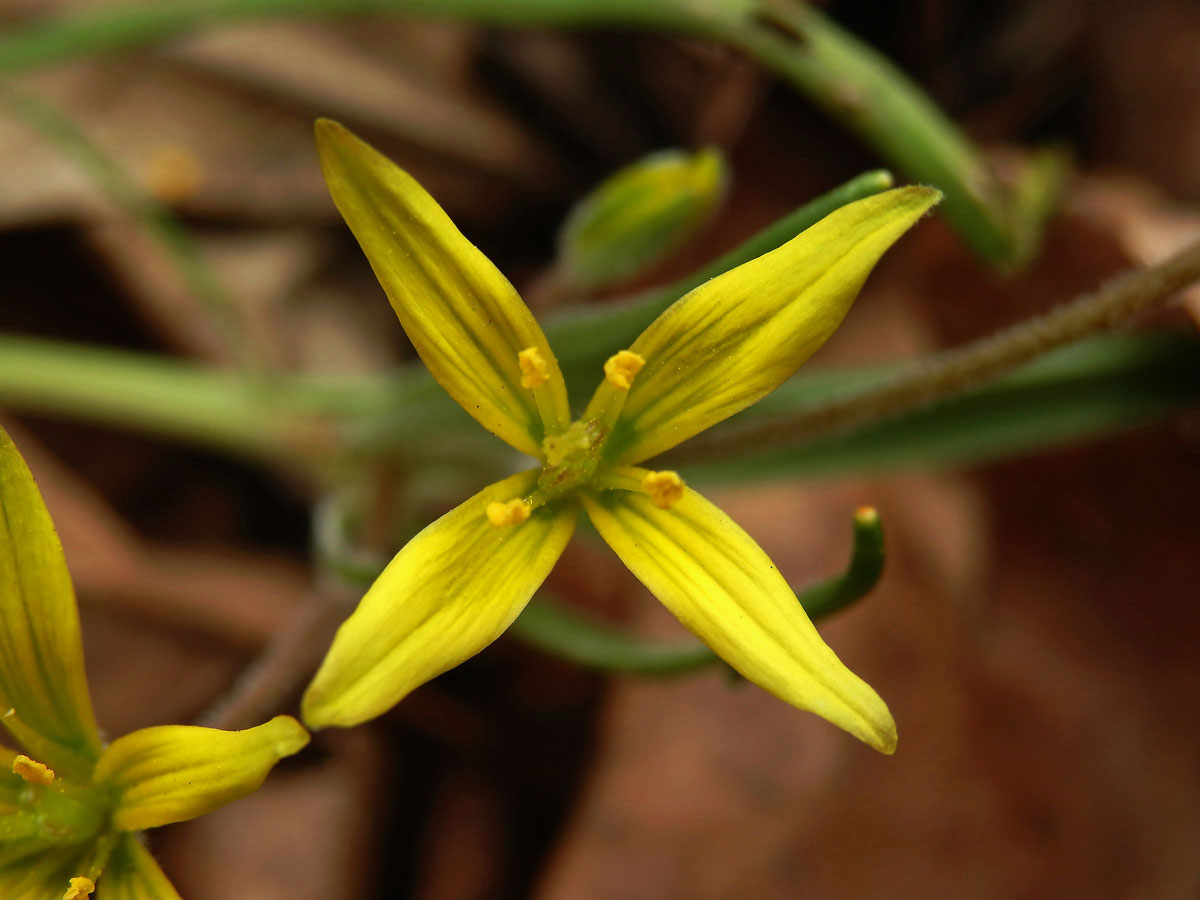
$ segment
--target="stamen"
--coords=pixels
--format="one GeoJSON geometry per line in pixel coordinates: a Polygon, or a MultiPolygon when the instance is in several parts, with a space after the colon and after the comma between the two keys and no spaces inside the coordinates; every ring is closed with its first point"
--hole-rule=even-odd
{"type": "Polygon", "coordinates": [[[528,389],[534,389],[548,380],[548,364],[538,348],[530,347],[518,352],[518,362],[522,372],[521,387],[528,389]]]}
{"type": "Polygon", "coordinates": [[[643,479],[642,486],[650,495],[651,503],[656,507],[662,509],[670,509],[682,498],[686,484],[675,471],[662,471],[648,473],[643,479]]]}
{"type": "Polygon", "coordinates": [[[607,360],[604,366],[605,377],[608,383],[621,390],[629,390],[636,375],[645,364],[645,359],[638,354],[628,350],[621,350],[607,360]]]}
{"type": "Polygon", "coordinates": [[[11,771],[30,784],[48,785],[52,784],[55,778],[55,773],[47,766],[24,755],[17,755],[13,761],[11,771]]]}
{"type": "Polygon", "coordinates": [[[490,523],[496,528],[519,524],[529,519],[532,511],[532,505],[520,497],[506,502],[490,502],[486,509],[486,515],[490,523]]]}
{"type": "Polygon", "coordinates": [[[67,891],[63,896],[63,900],[86,900],[95,890],[95,884],[91,879],[84,877],[72,877],[69,882],[69,887],[67,891]]]}

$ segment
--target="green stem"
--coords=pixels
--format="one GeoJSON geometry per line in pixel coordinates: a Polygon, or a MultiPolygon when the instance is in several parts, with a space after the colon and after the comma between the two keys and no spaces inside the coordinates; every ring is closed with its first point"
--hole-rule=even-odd
{"type": "Polygon", "coordinates": [[[873,422],[882,422],[968,392],[1058,348],[1121,325],[1200,278],[1200,240],[1157,266],[1120,275],[1094,293],[1083,295],[1057,308],[968,345],[923,359],[881,383],[816,404],[791,414],[708,432],[696,437],[671,455],[677,459],[728,459],[803,442],[873,422]]]}
{"type": "Polygon", "coordinates": [[[766,1],[757,16],[719,29],[719,35],[791,82],[838,122],[873,147],[898,170],[912,179],[937,186],[946,195],[939,209],[979,254],[996,263],[1013,264],[1018,250],[1012,198],[979,150],[906,74],[887,59],[805,3],[766,1]]]}
{"type": "Polygon", "coordinates": [[[780,74],[911,178],[936,184],[947,195],[941,209],[977,251],[996,262],[1010,264],[1029,246],[1034,223],[1015,221],[1024,212],[970,141],[899,68],[806,4],[784,0],[206,0],[179,3],[129,6],[86,12],[24,26],[0,41],[0,76],[93,54],[145,46],[177,38],[198,29],[241,20],[285,16],[340,16],[390,13],[466,20],[494,25],[568,27],[631,26],[693,35],[731,44],[780,74]]]}
{"type": "Polygon", "coordinates": [[[635,25],[660,28],[679,28],[689,20],[686,3],[667,0],[480,0],[187,0],[171,3],[132,3],[124,6],[88,10],[32,23],[10,32],[0,43],[0,76],[87,56],[146,47],[179,38],[199,30],[242,21],[289,16],[326,17],[393,14],[460,19],[502,25],[579,27],[601,25],[635,25]]]}
{"type": "Polygon", "coordinates": [[[143,430],[163,436],[215,446],[244,455],[267,457],[286,452],[288,442],[283,421],[272,415],[272,383],[251,381],[237,373],[214,370],[155,356],[23,337],[0,336],[0,402],[9,409],[62,416],[143,430]]]}
{"type": "MultiPolygon", "coordinates": [[[[550,654],[580,665],[603,670],[648,675],[675,675],[712,665],[720,660],[707,647],[695,641],[659,642],[634,638],[620,630],[541,598],[536,598],[509,629],[511,635],[550,654]]],[[[878,513],[872,508],[862,508],[853,518],[853,550],[848,566],[843,572],[800,593],[797,599],[814,622],[860,599],[873,589],[881,576],[885,557],[883,531],[878,513]]]]}

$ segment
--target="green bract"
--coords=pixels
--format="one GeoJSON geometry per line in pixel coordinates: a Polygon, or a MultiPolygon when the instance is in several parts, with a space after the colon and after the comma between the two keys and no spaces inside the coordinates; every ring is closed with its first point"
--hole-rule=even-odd
{"type": "Polygon", "coordinates": [[[192,818],[257,789],[275,763],[307,745],[308,734],[296,720],[283,715],[255,728],[237,732],[184,726],[167,726],[138,730],[105,747],[98,732],[85,679],[79,624],[73,589],[57,535],[34,480],[7,433],[0,429],[0,721],[25,751],[0,746],[0,897],[4,900],[51,900],[85,898],[102,879],[105,900],[178,900],[178,895],[141,842],[139,830],[192,818]]]}
{"type": "Polygon", "coordinates": [[[573,209],[565,222],[559,240],[559,261],[569,282],[589,290],[617,284],[654,265],[675,250],[705,224],[724,198],[727,182],[726,166],[719,150],[709,147],[690,154],[679,150],[661,151],[639,160],[608,178],[573,209]]]}
{"type": "Polygon", "coordinates": [[[416,349],[434,376],[467,411],[497,436],[538,461],[534,468],[490,486],[423,530],[398,553],[342,627],[303,701],[304,718],[312,727],[353,725],[379,715],[421,684],[488,646],[516,618],[559,558],[582,508],[620,558],[683,623],[745,677],[797,707],[816,712],[883,752],[895,750],[896,727],[882,699],[842,664],[817,633],[785,580],[749,535],[673,473],[634,467],[761,399],[785,380],[835,331],[876,261],[941,195],[923,186],[893,190],[846,205],[778,249],[707,282],[669,307],[630,347],[607,361],[604,379],[580,417],[573,422],[560,369],[538,325],[511,285],[456,228],[428,194],[402,170],[338,124],[322,120],[316,128],[321,161],[335,202],[361,245],[416,349]]]}

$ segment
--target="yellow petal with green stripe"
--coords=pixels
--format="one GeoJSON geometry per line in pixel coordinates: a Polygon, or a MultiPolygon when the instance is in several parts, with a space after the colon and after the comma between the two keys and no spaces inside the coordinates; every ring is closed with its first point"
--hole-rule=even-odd
{"type": "Polygon", "coordinates": [[[494,641],[511,624],[552,569],[573,532],[578,510],[573,502],[539,508],[520,524],[492,525],[486,512],[490,503],[504,504],[529,495],[537,482],[538,471],[525,472],[492,485],[425,528],[401,550],[368,591],[351,617],[342,625],[302,704],[303,720],[312,727],[352,726],[384,713],[420,685],[473,656],[494,641]]]}
{"type": "Polygon", "coordinates": [[[568,400],[561,372],[540,327],[511,284],[480,251],[465,238],[438,204],[409,174],[339,124],[321,119],[316,126],[318,152],[331,195],[368,259],[412,343],[433,375],[460,405],[490,431],[524,453],[539,457],[542,436],[563,430],[569,422],[568,400]],[[522,388],[518,353],[534,347],[546,364],[547,379],[533,388],[522,388]]]}
{"type": "Polygon", "coordinates": [[[143,729],[120,738],[106,748],[95,768],[96,781],[109,783],[118,796],[112,824],[120,830],[139,830],[194,818],[257,790],[273,766],[281,759],[300,751],[310,738],[299,722],[288,716],[280,716],[262,725],[241,731],[229,731],[193,726],[162,726],[143,729]]]}
{"type": "Polygon", "coordinates": [[[127,834],[121,837],[104,870],[97,894],[98,900],[180,900],[180,896],[137,835],[127,834]]]}
{"type": "Polygon", "coordinates": [[[36,855],[0,866],[0,897],[4,900],[61,900],[69,885],[69,878],[80,873],[78,869],[88,854],[77,847],[48,849],[36,855]]]}
{"type": "Polygon", "coordinates": [[[33,757],[55,769],[85,777],[101,748],[86,681],[74,591],[57,533],[31,474],[8,434],[0,429],[0,720],[33,757]]]}
{"type": "Polygon", "coordinates": [[[630,490],[607,490],[596,496],[585,496],[585,509],[598,531],[636,576],[691,631],[742,675],[790,704],[822,716],[882,752],[893,753],[896,742],[895,724],[886,706],[873,689],[847,669],[818,634],[792,590],[763,550],[726,514],[689,487],[671,509],[656,508],[640,487],[647,471],[629,468],[615,472],[606,480],[611,484],[624,478],[630,490]]]}
{"type": "MultiPolygon", "coordinates": [[[[881,255],[941,197],[937,191],[923,187],[905,187],[862,199],[842,207],[779,248],[707,282],[680,299],[651,324],[629,349],[646,360],[624,399],[623,410],[607,447],[613,462],[633,464],[662,452],[754,403],[783,383],[837,328],[881,255]]],[[[604,381],[589,406],[589,417],[614,406],[616,388],[604,381]]]]}

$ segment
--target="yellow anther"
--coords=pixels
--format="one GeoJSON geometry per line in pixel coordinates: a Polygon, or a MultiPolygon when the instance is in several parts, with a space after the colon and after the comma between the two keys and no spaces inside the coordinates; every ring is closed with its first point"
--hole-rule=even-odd
{"type": "Polygon", "coordinates": [[[86,900],[95,890],[95,884],[91,879],[84,877],[74,877],[70,879],[68,891],[64,894],[63,900],[86,900]]]}
{"type": "Polygon", "coordinates": [[[531,516],[532,506],[524,499],[518,498],[505,502],[490,502],[486,509],[486,514],[489,521],[494,527],[501,527],[523,523],[531,516]]]}
{"type": "Polygon", "coordinates": [[[24,755],[17,755],[14,759],[12,765],[12,772],[31,784],[50,785],[55,780],[55,773],[47,766],[24,755]]]}
{"type": "Polygon", "coordinates": [[[682,498],[686,484],[675,471],[650,472],[643,478],[642,487],[649,493],[651,502],[656,507],[662,509],[670,509],[682,498]]]}
{"type": "Polygon", "coordinates": [[[645,364],[645,359],[638,354],[628,350],[621,350],[607,360],[604,366],[605,377],[608,383],[621,390],[629,390],[636,375],[645,364]]]}
{"type": "Polygon", "coordinates": [[[548,380],[548,364],[538,348],[530,347],[518,352],[518,362],[522,372],[521,387],[528,389],[534,389],[548,380]]]}

